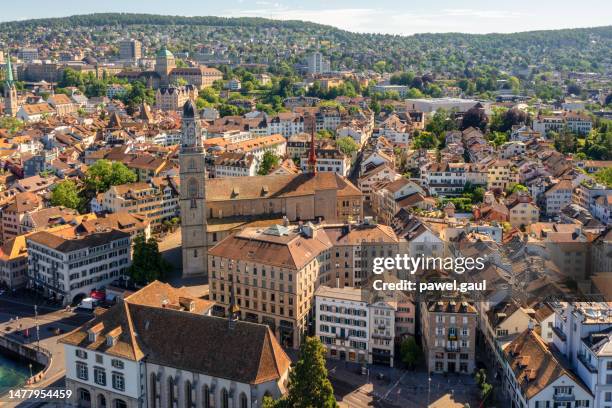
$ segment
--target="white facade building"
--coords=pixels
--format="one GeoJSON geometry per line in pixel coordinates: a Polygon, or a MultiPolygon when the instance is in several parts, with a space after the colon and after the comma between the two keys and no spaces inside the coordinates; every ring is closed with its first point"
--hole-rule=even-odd
{"type": "Polygon", "coordinates": [[[26,237],[29,264],[28,273],[31,286],[45,295],[62,301],[64,305],[70,304],[75,298],[87,296],[92,290],[103,287],[124,274],[131,262],[130,237],[128,233],[116,230],[92,233],[81,237],[74,231],[67,231],[76,227],[66,226],[64,230],[51,232],[41,231],[26,237]]]}

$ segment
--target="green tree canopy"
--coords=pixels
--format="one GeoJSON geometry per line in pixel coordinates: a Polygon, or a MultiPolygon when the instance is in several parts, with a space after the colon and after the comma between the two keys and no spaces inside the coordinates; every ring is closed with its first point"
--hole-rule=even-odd
{"type": "Polygon", "coordinates": [[[607,167],[598,171],[594,174],[594,178],[600,183],[605,185],[609,188],[612,188],[612,169],[611,167],[607,167]]]}
{"type": "Polygon", "coordinates": [[[63,206],[68,208],[77,209],[81,206],[81,199],[79,194],[79,190],[75,182],[71,180],[63,180],[55,185],[51,193],[51,204],[54,206],[63,206]]]}
{"type": "Polygon", "coordinates": [[[87,170],[85,180],[87,189],[95,193],[107,191],[111,186],[134,182],[137,180],[136,174],[121,162],[112,162],[106,159],[102,159],[97,161],[87,170]]]}
{"type": "Polygon", "coordinates": [[[413,336],[410,336],[402,341],[400,348],[400,353],[402,361],[405,364],[412,370],[415,366],[415,365],[419,363],[422,357],[422,352],[413,336]]]}
{"type": "Polygon", "coordinates": [[[286,398],[288,405],[293,408],[335,408],[337,405],[334,395],[332,386],[327,376],[328,374],[325,365],[325,349],[320,340],[314,337],[307,337],[301,345],[299,359],[295,365],[289,376],[288,393],[286,398]]]}
{"type": "Polygon", "coordinates": [[[143,234],[138,234],[133,241],[133,260],[132,264],[128,270],[128,274],[136,284],[147,284],[155,280],[163,279],[170,270],[170,265],[163,259],[159,250],[157,241],[153,238],[146,240],[143,234]]]}
{"type": "Polygon", "coordinates": [[[275,154],[271,151],[266,151],[263,156],[258,171],[258,175],[267,175],[270,171],[272,169],[277,166],[280,162],[280,157],[275,154]]]}
{"type": "Polygon", "coordinates": [[[338,148],[340,151],[348,156],[352,156],[353,154],[359,150],[359,146],[357,144],[354,140],[354,139],[349,136],[345,136],[339,139],[338,139],[336,143],[338,148]]]}

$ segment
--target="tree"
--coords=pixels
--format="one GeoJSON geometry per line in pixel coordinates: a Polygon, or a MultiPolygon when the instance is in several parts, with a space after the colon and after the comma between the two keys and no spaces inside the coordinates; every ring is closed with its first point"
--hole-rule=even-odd
{"type": "Polygon", "coordinates": [[[510,195],[514,193],[523,192],[529,192],[529,189],[525,186],[519,183],[510,183],[507,188],[506,191],[507,195],[510,195]]]}
{"type": "Polygon", "coordinates": [[[435,148],[438,144],[437,140],[431,132],[423,131],[421,132],[415,132],[413,142],[413,147],[416,149],[428,149],[435,148]]]}
{"type": "Polygon", "coordinates": [[[292,370],[289,375],[288,392],[286,399],[287,405],[293,408],[333,408],[337,407],[337,403],[335,399],[332,385],[327,376],[328,374],[325,365],[325,349],[318,338],[312,337],[307,337],[301,346],[299,359],[292,370]]]}
{"type": "Polygon", "coordinates": [[[79,208],[81,203],[81,199],[79,195],[79,190],[75,182],[71,180],[65,180],[56,184],[51,193],[51,204],[54,206],[63,206],[68,208],[77,209],[79,208]]]}
{"type": "Polygon", "coordinates": [[[357,144],[354,140],[354,139],[349,136],[346,136],[339,139],[338,139],[336,143],[339,150],[343,153],[348,156],[352,156],[353,154],[359,150],[359,146],[357,144]]]}
{"type": "Polygon", "coordinates": [[[600,183],[605,185],[609,188],[612,188],[612,167],[607,167],[598,171],[594,174],[594,178],[600,183]]]}
{"type": "Polygon", "coordinates": [[[7,116],[5,117],[0,117],[0,129],[6,129],[8,130],[10,134],[14,134],[16,132],[20,130],[24,127],[24,122],[16,118],[7,116]]]}
{"type": "Polygon", "coordinates": [[[422,356],[422,352],[413,336],[411,336],[402,341],[400,348],[400,351],[402,362],[408,366],[408,368],[413,369],[416,364],[421,360],[422,356]]]}
{"type": "Polygon", "coordinates": [[[269,171],[278,165],[280,161],[279,157],[271,151],[266,151],[263,156],[258,171],[258,175],[268,175],[269,171]]]}
{"type": "Polygon", "coordinates": [[[112,186],[135,182],[137,178],[135,173],[128,168],[122,162],[112,162],[106,159],[102,159],[97,161],[86,171],[85,182],[88,190],[93,193],[104,192],[108,190],[112,186]]]}
{"type": "Polygon", "coordinates": [[[132,265],[128,268],[128,273],[135,283],[140,284],[147,284],[155,280],[162,279],[169,272],[170,268],[169,264],[163,259],[159,250],[157,241],[153,238],[146,240],[144,234],[139,234],[134,238],[133,245],[133,260],[132,265]]]}
{"type": "Polygon", "coordinates": [[[461,129],[463,130],[472,127],[477,128],[484,132],[486,128],[488,120],[487,116],[484,110],[480,107],[474,106],[464,113],[462,121],[461,129]]]}

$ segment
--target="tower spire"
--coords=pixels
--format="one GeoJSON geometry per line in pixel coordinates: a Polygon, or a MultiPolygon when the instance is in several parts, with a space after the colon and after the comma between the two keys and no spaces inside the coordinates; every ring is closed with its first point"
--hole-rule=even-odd
{"type": "Polygon", "coordinates": [[[6,72],[6,84],[11,85],[14,81],[10,54],[11,53],[7,52],[6,72]]]}
{"type": "Polygon", "coordinates": [[[240,314],[240,307],[236,304],[235,289],[232,281],[230,284],[230,296],[229,313],[228,315],[230,327],[233,328],[235,323],[239,318],[240,314]]]}

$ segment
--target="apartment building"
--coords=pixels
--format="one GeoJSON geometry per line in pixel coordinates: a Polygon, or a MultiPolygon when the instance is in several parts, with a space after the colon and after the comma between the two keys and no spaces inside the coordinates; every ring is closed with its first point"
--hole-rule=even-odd
{"type": "Polygon", "coordinates": [[[317,51],[310,54],[307,58],[307,69],[308,73],[313,74],[322,74],[330,72],[330,63],[329,59],[326,59],[323,54],[317,51]]]}
{"type": "Polygon", "coordinates": [[[507,204],[509,215],[509,222],[514,227],[524,227],[539,221],[540,210],[538,206],[533,203],[531,197],[526,194],[519,194],[517,197],[507,204]]]}
{"type": "Polygon", "coordinates": [[[286,138],[304,132],[304,116],[290,112],[281,112],[269,119],[267,134],[280,134],[286,138]]]}
{"type": "Polygon", "coordinates": [[[373,363],[393,366],[394,356],[394,349],[396,342],[410,335],[414,335],[414,304],[403,294],[397,294],[396,299],[384,300],[368,299],[367,292],[351,287],[335,288],[327,286],[320,286],[315,293],[316,335],[325,346],[329,357],[351,362],[366,363],[373,363]]]}
{"type": "MultiPolygon", "coordinates": [[[[338,149],[332,147],[324,146],[315,150],[316,160],[316,168],[317,172],[333,172],[345,177],[348,177],[351,169],[351,158],[343,153],[338,149]]],[[[308,164],[309,158],[307,153],[300,158],[300,168],[304,171],[308,170],[309,162],[308,164]]]]}
{"type": "Polygon", "coordinates": [[[287,227],[279,225],[266,228],[247,228],[224,239],[208,251],[208,273],[210,281],[210,298],[217,303],[216,312],[226,316],[232,295],[236,297],[236,303],[241,310],[241,320],[267,324],[282,345],[293,348],[298,348],[313,318],[314,295],[319,283],[320,272],[331,270],[331,252],[332,244],[323,230],[308,224],[301,227],[287,227]]]}
{"type": "Polygon", "coordinates": [[[364,195],[365,201],[370,201],[373,191],[373,186],[378,184],[389,183],[394,181],[402,177],[399,173],[396,172],[394,168],[387,163],[383,163],[372,168],[361,174],[358,180],[358,186],[364,195]]]}
{"type": "Polygon", "coordinates": [[[127,39],[119,42],[119,58],[122,60],[135,62],[141,58],[142,58],[142,44],[139,40],[133,39],[127,39]]]}
{"type": "Polygon", "coordinates": [[[106,192],[98,194],[91,202],[91,210],[96,213],[103,212],[107,212],[116,213],[125,211],[131,214],[139,214],[147,217],[154,228],[159,226],[165,220],[170,219],[179,215],[179,193],[173,181],[169,179],[156,178],[147,183],[143,182],[130,183],[111,187],[106,192]]]}
{"type": "Polygon", "coordinates": [[[130,243],[130,237],[128,233],[116,230],[101,231],[83,235],[73,226],[67,225],[53,230],[36,232],[26,237],[26,243],[28,254],[28,275],[30,287],[40,292],[46,297],[61,301],[66,305],[85,297],[94,289],[101,288],[124,274],[131,262],[130,243]]]}
{"type": "Polygon", "coordinates": [[[345,361],[363,363],[372,363],[372,353],[370,347],[370,312],[367,300],[360,289],[351,287],[335,288],[324,286],[320,286],[315,293],[316,335],[326,348],[328,357],[345,361]]]}
{"type": "Polygon", "coordinates": [[[514,407],[527,408],[562,407],[602,407],[594,404],[593,396],[583,382],[572,372],[563,359],[552,350],[535,331],[527,329],[516,338],[504,349],[505,360],[504,371],[505,392],[514,407]]]}
{"type": "Polygon", "coordinates": [[[610,335],[612,328],[612,304],[608,302],[558,302],[552,305],[555,312],[555,317],[553,331],[553,344],[569,363],[569,367],[576,372],[594,396],[596,403],[595,407],[605,407],[612,404],[611,398],[612,394],[612,355],[610,351],[610,335]]]}
{"type": "Polygon", "coordinates": [[[2,230],[2,240],[5,242],[19,235],[22,230],[21,226],[24,218],[28,212],[32,212],[42,208],[42,198],[38,195],[32,192],[21,192],[12,197],[7,205],[1,210],[2,230]]]}
{"type": "Polygon", "coordinates": [[[214,157],[212,167],[209,172],[209,178],[236,177],[256,176],[257,172],[258,163],[253,155],[249,153],[231,152],[224,152],[214,157]]]}
{"type": "Polygon", "coordinates": [[[424,189],[419,185],[413,181],[403,177],[384,185],[377,185],[373,193],[371,202],[373,211],[377,214],[379,221],[385,224],[390,224],[393,217],[400,209],[398,203],[404,198],[417,194],[424,198],[427,195],[424,189]]]}
{"type": "Polygon", "coordinates": [[[546,215],[550,217],[558,215],[562,209],[571,203],[574,188],[570,178],[564,178],[553,184],[543,193],[545,205],[544,210],[546,215]]]}
{"type": "Polygon", "coordinates": [[[518,182],[518,175],[516,171],[512,166],[512,164],[509,160],[497,159],[486,164],[488,174],[487,181],[487,189],[495,189],[506,190],[510,184],[518,182]]]}
{"type": "Polygon", "coordinates": [[[28,258],[25,237],[21,235],[6,241],[0,248],[0,285],[11,290],[19,289],[26,286],[28,278],[27,270],[28,268],[28,258]]]}
{"type": "Polygon", "coordinates": [[[477,318],[477,311],[472,304],[460,301],[446,301],[439,301],[423,302],[421,306],[421,328],[423,340],[423,346],[429,372],[442,373],[457,373],[472,374],[475,369],[475,351],[477,318]]]}
{"type": "Polygon", "coordinates": [[[394,257],[400,253],[400,242],[393,230],[389,226],[374,223],[370,217],[366,217],[362,223],[348,224],[329,224],[321,226],[333,246],[330,255],[331,263],[329,269],[321,272],[319,279],[321,285],[340,287],[361,287],[371,276],[375,257],[394,257]]]}

